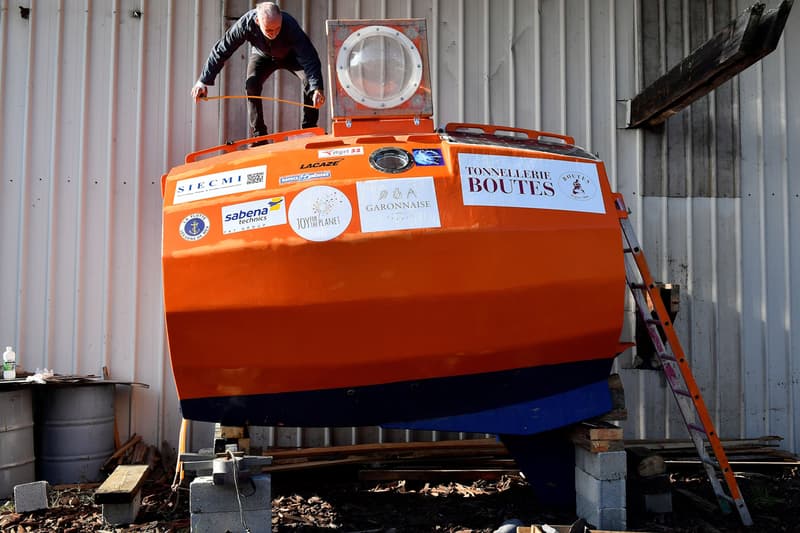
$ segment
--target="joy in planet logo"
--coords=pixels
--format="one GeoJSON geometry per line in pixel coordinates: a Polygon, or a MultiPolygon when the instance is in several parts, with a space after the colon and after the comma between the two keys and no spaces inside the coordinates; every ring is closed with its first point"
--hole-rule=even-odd
{"type": "Polygon", "coordinates": [[[289,222],[291,227],[299,236],[311,241],[319,242],[334,239],[343,233],[352,219],[352,206],[348,198],[342,191],[330,186],[314,186],[300,192],[294,199],[289,208],[289,222]]]}

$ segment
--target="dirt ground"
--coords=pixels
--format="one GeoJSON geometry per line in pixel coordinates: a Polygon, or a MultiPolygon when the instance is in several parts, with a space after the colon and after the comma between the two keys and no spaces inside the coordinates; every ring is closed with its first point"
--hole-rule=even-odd
{"type": "MultiPolygon", "coordinates": [[[[435,485],[400,481],[363,486],[355,482],[316,483],[313,479],[274,480],[273,532],[320,533],[324,531],[357,532],[458,532],[491,533],[507,520],[516,519],[525,525],[540,524],[571,524],[577,520],[574,507],[558,508],[540,506],[528,484],[519,476],[505,476],[497,482],[478,481],[470,484],[452,482],[435,485]]],[[[670,473],[673,512],[661,515],[645,513],[629,506],[627,530],[692,532],[735,531],[761,532],[800,531],[800,475],[796,467],[773,467],[765,471],[760,466],[758,471],[744,472],[738,481],[755,523],[751,528],[742,528],[738,514],[722,515],[703,471],[670,473]]]]}
{"type": "MultiPolygon", "coordinates": [[[[524,524],[572,524],[576,519],[573,508],[557,509],[538,505],[531,489],[520,476],[506,475],[495,481],[425,483],[420,481],[358,482],[358,468],[351,467],[292,473],[274,473],[272,479],[272,531],[278,533],[320,533],[324,532],[395,533],[405,532],[492,533],[506,520],[515,519],[524,524]]],[[[775,532],[800,531],[800,474],[796,466],[759,466],[739,473],[738,480],[756,525],[751,528],[742,528],[737,514],[722,515],[715,503],[709,484],[702,472],[692,468],[668,474],[674,512],[661,515],[642,513],[628,505],[628,531],[714,532],[719,531],[775,532]]],[[[76,533],[87,531],[160,533],[189,531],[188,489],[182,488],[175,494],[163,480],[145,483],[143,503],[136,523],[123,528],[103,525],[101,507],[92,502],[93,490],[68,489],[50,492],[51,509],[16,515],[10,503],[0,506],[0,530],[4,533],[42,532],[76,533]]]]}

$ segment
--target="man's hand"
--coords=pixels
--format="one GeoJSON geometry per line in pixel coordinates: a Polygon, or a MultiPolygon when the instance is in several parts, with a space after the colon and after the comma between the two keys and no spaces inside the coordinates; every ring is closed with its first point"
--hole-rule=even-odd
{"type": "Polygon", "coordinates": [[[325,102],[325,97],[324,93],[320,90],[316,89],[313,94],[313,104],[315,108],[320,109],[325,102]]]}
{"type": "Polygon", "coordinates": [[[191,94],[195,101],[197,101],[201,98],[207,97],[208,92],[207,89],[207,85],[198,80],[192,89],[191,94]]]}

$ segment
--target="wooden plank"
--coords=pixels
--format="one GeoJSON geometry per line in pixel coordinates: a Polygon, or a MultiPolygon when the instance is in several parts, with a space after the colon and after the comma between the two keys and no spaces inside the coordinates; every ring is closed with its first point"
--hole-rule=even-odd
{"type": "Polygon", "coordinates": [[[756,3],[657,80],[652,83],[631,101],[631,117],[629,127],[653,126],[661,123],[694,101],[703,96],[775,49],[783,31],[793,0],[784,0],[777,9],[764,13],[764,3],[756,3]]]}
{"type": "Polygon", "coordinates": [[[106,470],[121,457],[130,449],[139,443],[143,438],[139,435],[134,434],[130,437],[128,441],[115,451],[105,462],[102,467],[103,470],[106,470]]]}
{"type": "Polygon", "coordinates": [[[573,443],[593,453],[597,453],[613,451],[620,451],[624,450],[624,444],[622,440],[592,440],[574,437],[573,438],[573,443]]]}
{"type": "MultiPolygon", "coordinates": [[[[680,439],[630,439],[625,441],[625,447],[645,447],[652,450],[665,450],[681,448],[691,449],[695,449],[692,441],[680,439]]],[[[779,436],[762,436],[762,437],[751,439],[722,439],[721,444],[726,450],[730,447],[743,446],[765,446],[774,441],[779,442],[784,439],[779,436]]]]}
{"type": "Polygon", "coordinates": [[[623,421],[628,419],[628,414],[627,410],[623,408],[624,409],[614,409],[598,418],[601,420],[606,421],[623,421]]]}
{"type": "Polygon", "coordinates": [[[135,446],[131,455],[130,464],[142,464],[148,449],[148,445],[142,441],[139,441],[135,446]]]}
{"type": "Polygon", "coordinates": [[[495,439],[474,439],[470,440],[459,440],[428,442],[394,443],[367,444],[294,449],[264,449],[263,454],[275,458],[330,456],[349,454],[382,453],[409,453],[413,452],[438,451],[473,453],[478,451],[482,453],[493,453],[504,454],[508,453],[504,445],[495,439]]]}
{"type": "Polygon", "coordinates": [[[262,467],[260,471],[264,473],[270,473],[288,471],[302,470],[335,466],[363,463],[369,462],[370,457],[362,456],[355,456],[342,459],[332,460],[309,461],[281,464],[275,464],[262,467]]]}
{"type": "Polygon", "coordinates": [[[572,435],[576,437],[591,440],[605,440],[609,441],[616,440],[622,440],[623,436],[623,429],[610,423],[600,421],[592,422],[586,422],[578,423],[572,430],[572,435]]]}
{"type": "Polygon", "coordinates": [[[479,480],[496,480],[505,475],[515,475],[519,474],[519,469],[480,468],[476,469],[424,469],[397,468],[399,469],[368,469],[359,471],[359,481],[385,481],[408,480],[428,481],[447,480],[456,481],[479,480]]]}
{"type": "Polygon", "coordinates": [[[274,472],[306,469],[357,463],[376,463],[389,464],[414,460],[420,468],[427,468],[419,464],[420,460],[437,462],[435,468],[441,468],[448,464],[453,465],[456,461],[459,468],[465,470],[471,469],[464,462],[474,464],[479,463],[481,468],[489,468],[490,463],[496,468],[511,468],[518,471],[504,446],[495,439],[475,439],[429,442],[389,443],[364,444],[301,449],[265,450],[262,455],[273,457],[273,464],[264,468],[264,472],[274,472]]]}
{"type": "MultiPolygon", "coordinates": [[[[459,453],[455,454],[444,451],[435,451],[401,453],[403,454],[391,453],[382,454],[374,453],[363,454],[355,456],[365,458],[363,462],[387,464],[406,463],[413,461],[419,463],[424,461],[430,463],[435,462],[439,464],[447,463],[470,464],[479,464],[483,465],[508,463],[514,461],[505,450],[499,454],[485,454],[481,453],[471,454],[459,453]]],[[[353,457],[353,455],[343,454],[331,454],[333,455],[306,457],[299,456],[287,457],[272,457],[272,465],[280,465],[313,461],[331,461],[353,457]]]]}
{"type": "MultiPolygon", "coordinates": [[[[800,466],[800,460],[769,461],[755,460],[750,461],[740,460],[728,460],[729,464],[732,466],[745,466],[749,467],[768,466],[785,467],[800,466]]],[[[699,460],[667,460],[664,462],[668,465],[677,466],[701,466],[702,462],[699,460]]]]}
{"type": "Polygon", "coordinates": [[[607,422],[598,420],[596,421],[588,421],[577,424],[571,429],[570,435],[574,444],[578,445],[591,452],[598,453],[612,451],[620,451],[624,449],[623,436],[623,429],[607,422]]]}
{"type": "Polygon", "coordinates": [[[139,490],[146,477],[149,467],[146,465],[119,465],[112,473],[100,486],[95,492],[94,497],[95,503],[127,503],[131,501],[139,490]]]}
{"type": "MultiPolygon", "coordinates": [[[[793,460],[797,458],[794,454],[774,447],[762,446],[764,447],[744,446],[734,446],[725,447],[726,454],[730,457],[733,456],[749,455],[751,456],[756,455],[778,457],[782,457],[793,460]]],[[[665,450],[660,453],[667,456],[673,452],[670,450],[665,450]]],[[[674,450],[679,454],[684,450],[682,449],[674,450]]]]}

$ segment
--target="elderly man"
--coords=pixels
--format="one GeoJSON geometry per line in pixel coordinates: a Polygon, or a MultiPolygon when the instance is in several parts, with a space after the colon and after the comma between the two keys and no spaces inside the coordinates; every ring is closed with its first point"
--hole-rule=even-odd
{"type": "MultiPolygon", "coordinates": [[[[195,100],[207,96],[207,86],[214,84],[214,80],[228,58],[246,41],[251,44],[247,70],[246,93],[249,97],[260,96],[264,82],[276,69],[285,69],[296,75],[302,81],[305,106],[302,115],[302,128],[317,126],[320,108],[325,102],[320,59],[315,48],[307,35],[292,16],[283,12],[274,2],[263,2],[243,15],[215,45],[211,51],[198,81],[192,89],[191,93],[195,100]]],[[[252,136],[266,135],[268,131],[263,118],[263,107],[259,98],[248,98],[248,116],[252,136]]]]}

